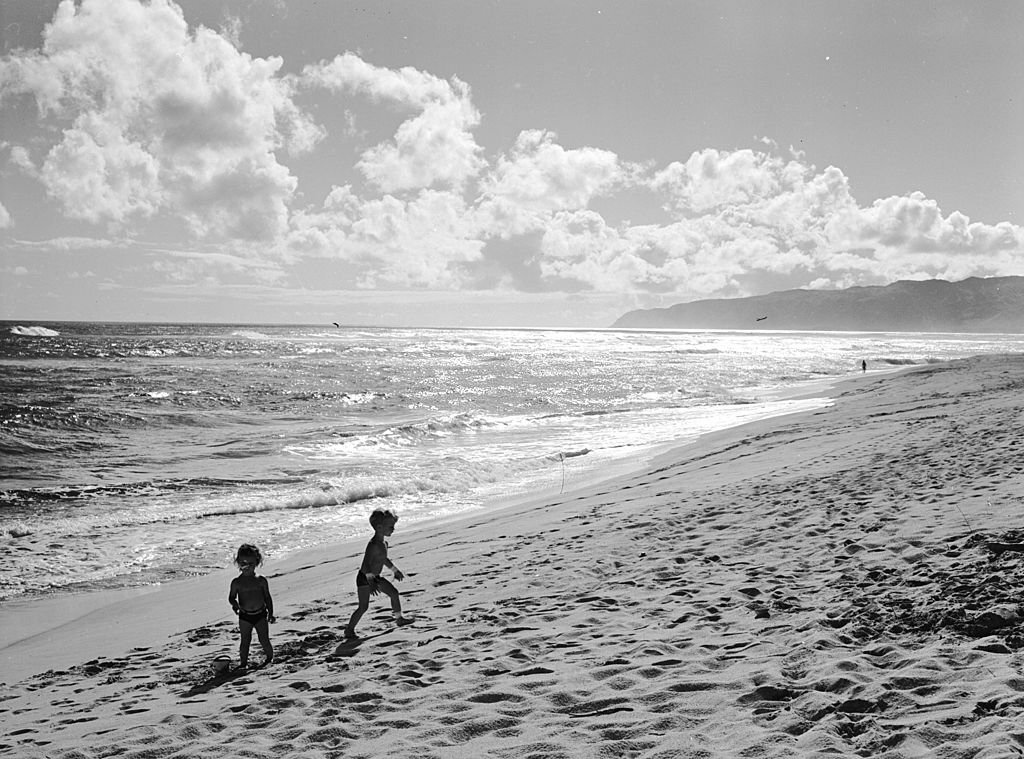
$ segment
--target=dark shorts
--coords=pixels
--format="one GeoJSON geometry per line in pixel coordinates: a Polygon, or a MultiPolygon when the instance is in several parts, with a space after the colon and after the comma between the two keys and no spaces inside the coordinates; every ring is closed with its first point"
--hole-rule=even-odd
{"type": "Polygon", "coordinates": [[[251,612],[239,611],[238,617],[240,622],[245,622],[253,626],[260,622],[269,618],[268,609],[264,608],[256,612],[251,612]]]}
{"type": "Polygon", "coordinates": [[[368,588],[372,596],[379,592],[383,592],[386,594],[391,595],[398,592],[386,578],[377,575],[372,582],[363,571],[358,571],[356,577],[356,584],[357,588],[368,588]]]}

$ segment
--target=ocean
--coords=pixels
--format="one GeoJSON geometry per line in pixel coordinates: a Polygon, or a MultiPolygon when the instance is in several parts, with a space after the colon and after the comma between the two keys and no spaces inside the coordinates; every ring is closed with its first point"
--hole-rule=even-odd
{"type": "Polygon", "coordinates": [[[399,531],[417,522],[496,508],[514,498],[563,491],[611,474],[637,469],[658,454],[715,429],[826,404],[828,399],[793,399],[816,382],[858,374],[865,359],[870,372],[973,355],[1024,351],[1024,335],[598,330],[387,329],[322,326],[4,322],[0,324],[0,602],[37,596],[163,583],[228,567],[240,542],[257,543],[268,559],[368,534],[367,515],[378,506],[399,512],[399,531]]]}

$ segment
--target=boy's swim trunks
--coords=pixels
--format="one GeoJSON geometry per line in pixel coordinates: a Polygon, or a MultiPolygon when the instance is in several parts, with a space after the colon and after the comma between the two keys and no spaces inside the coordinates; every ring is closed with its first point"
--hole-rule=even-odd
{"type": "Polygon", "coordinates": [[[255,612],[238,611],[239,620],[254,626],[259,622],[269,618],[268,609],[265,607],[255,612]]]}

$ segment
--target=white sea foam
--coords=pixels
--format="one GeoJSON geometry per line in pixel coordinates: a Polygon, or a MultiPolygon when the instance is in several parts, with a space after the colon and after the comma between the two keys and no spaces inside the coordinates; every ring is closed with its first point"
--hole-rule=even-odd
{"type": "Polygon", "coordinates": [[[59,331],[40,326],[15,326],[10,329],[11,333],[16,335],[36,337],[56,337],[60,335],[59,331]]]}
{"type": "Polygon", "coordinates": [[[231,336],[250,340],[267,340],[271,339],[269,336],[261,332],[253,330],[236,330],[231,332],[231,336]]]}

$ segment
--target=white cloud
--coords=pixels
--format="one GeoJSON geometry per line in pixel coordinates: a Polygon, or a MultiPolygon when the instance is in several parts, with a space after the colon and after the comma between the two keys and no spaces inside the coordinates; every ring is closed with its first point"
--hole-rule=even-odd
{"type": "Polygon", "coordinates": [[[333,259],[347,263],[358,287],[426,287],[457,288],[466,280],[463,265],[479,259],[484,243],[477,238],[477,230],[461,195],[452,192],[424,189],[410,199],[401,199],[389,194],[377,199],[361,200],[348,186],[332,190],[321,210],[295,214],[293,231],[288,240],[288,254],[333,259]]]}
{"type": "Polygon", "coordinates": [[[340,91],[347,91],[365,95],[376,100],[388,101],[416,109],[421,109],[431,102],[443,102],[457,98],[452,86],[444,80],[411,67],[405,67],[397,71],[372,65],[353,53],[349,52],[338,56],[332,61],[306,67],[301,76],[302,80],[311,85],[317,85],[340,91]]]}
{"type": "Polygon", "coordinates": [[[764,198],[777,195],[786,185],[797,178],[801,168],[772,155],[746,150],[726,152],[709,148],[692,154],[685,163],[674,162],[654,176],[652,186],[666,194],[669,207],[684,214],[708,212],[716,208],[753,203],[764,198]]]}
{"type": "Polygon", "coordinates": [[[991,254],[1000,251],[1019,249],[1024,241],[1024,230],[1008,223],[993,226],[977,223],[972,224],[965,215],[955,212],[944,218],[936,202],[927,198],[920,191],[905,197],[892,197],[876,200],[870,208],[860,210],[855,219],[855,230],[861,239],[887,248],[900,249],[909,254],[938,252],[991,254]]]}
{"type": "Polygon", "coordinates": [[[137,142],[126,140],[123,133],[86,114],[77,120],[78,126],[65,130],[63,141],[50,151],[40,172],[40,176],[49,193],[61,200],[66,214],[70,217],[96,223],[106,220],[121,222],[133,215],[151,216],[163,202],[158,160],[137,142]]]}
{"type": "Polygon", "coordinates": [[[591,214],[582,225],[579,217],[561,216],[546,228],[541,249],[540,270],[551,278],[573,280],[591,288],[657,292],[674,291],[686,296],[749,294],[756,291],[760,282],[797,280],[820,265],[817,257],[830,251],[826,225],[834,214],[856,209],[843,174],[831,167],[820,174],[798,161],[746,150],[731,154],[707,149],[694,154],[686,163],[676,163],[647,177],[646,184],[663,196],[666,210],[676,217],[667,223],[612,228],[591,214]]]}
{"type": "Polygon", "coordinates": [[[632,289],[657,290],[673,277],[685,274],[685,264],[680,257],[672,261],[660,251],[652,258],[650,254],[654,249],[643,239],[644,230],[628,230],[624,233],[607,225],[600,215],[591,211],[576,211],[556,213],[547,225],[541,241],[539,266],[542,276],[550,280],[573,281],[585,285],[587,289],[610,292],[621,291],[621,282],[629,282],[632,289]]]}
{"type": "MultiPolygon", "coordinates": [[[[257,58],[238,50],[239,25],[226,36],[205,28],[190,29],[180,8],[167,0],[62,0],[38,52],[16,52],[0,62],[0,95],[5,103],[34,98],[42,128],[22,145],[2,142],[19,181],[38,181],[67,218],[101,226],[119,246],[137,251],[148,230],[188,229],[208,245],[182,256],[168,255],[156,271],[173,282],[277,281],[313,264],[328,267],[338,288],[466,288],[490,285],[552,291],[588,291],[685,298],[751,294],[790,287],[880,284],[903,278],[987,276],[1024,273],[1024,227],[979,224],[954,211],[946,216],[924,193],[880,199],[863,208],[853,197],[844,171],[831,166],[819,171],[797,152],[782,156],[772,139],[759,139],[760,150],[697,149],[687,159],[652,168],[624,162],[613,152],[595,146],[565,147],[546,129],[523,129],[513,144],[493,146],[489,157],[473,136],[482,119],[466,83],[410,67],[388,70],[349,52],[286,76],[279,57],[257,58]],[[325,181],[348,182],[353,168],[366,180],[335,187],[320,207],[299,207],[298,179],[284,161],[313,149],[328,136],[299,105],[325,95],[338,98],[339,139],[362,142],[377,123],[360,108],[399,110],[402,123],[325,181]],[[653,195],[643,224],[609,223],[653,195]]],[[[44,242],[11,241],[15,246],[71,250],[103,247],[102,240],[61,236],[44,242]]],[[[14,212],[23,231],[24,210],[13,195],[0,206],[0,228],[10,228],[14,212]]]]}
{"type": "Polygon", "coordinates": [[[296,180],[274,155],[277,149],[305,150],[315,142],[321,132],[292,102],[290,85],[277,74],[283,62],[277,58],[259,59],[240,52],[224,37],[203,27],[190,32],[179,7],[163,0],[143,4],[130,0],[84,0],[79,7],[71,0],[63,0],[45,33],[42,51],[10,57],[2,81],[5,94],[28,93],[35,97],[41,116],[62,125],[60,138],[43,159],[39,175],[48,193],[59,201],[69,218],[123,226],[164,212],[182,218],[197,235],[267,239],[284,230],[296,180]]]}
{"type": "Polygon", "coordinates": [[[388,193],[426,188],[438,185],[459,189],[482,168],[481,149],[472,136],[472,130],[479,124],[480,114],[471,102],[469,87],[457,79],[448,82],[410,67],[396,71],[371,65],[352,53],[346,53],[327,63],[306,67],[300,80],[307,85],[365,95],[375,100],[390,102],[419,111],[400,125],[393,140],[379,144],[364,152],[357,166],[368,181],[383,192],[388,193]]]}
{"type": "Polygon", "coordinates": [[[540,268],[546,277],[562,280],[573,280],[598,291],[683,292],[693,295],[734,290],[738,284],[735,278],[757,268],[767,271],[781,263],[772,256],[777,252],[772,243],[748,231],[743,233],[713,217],[665,224],[612,229],[593,211],[575,214],[558,214],[545,233],[542,242],[540,268]]]}
{"type": "Polygon", "coordinates": [[[494,168],[481,180],[481,224],[491,235],[508,236],[544,229],[553,212],[583,210],[596,195],[609,192],[626,178],[627,172],[613,152],[592,148],[566,149],[555,142],[556,134],[539,130],[521,132],[511,152],[499,158],[494,168]]]}
{"type": "Polygon", "coordinates": [[[943,276],[950,278],[1020,272],[1021,230],[1008,224],[993,226],[972,224],[959,213],[943,218],[934,203],[919,195],[882,201],[861,209],[850,194],[847,177],[834,166],[819,172],[796,155],[789,159],[745,150],[739,158],[717,151],[703,151],[687,162],[644,174],[636,166],[624,166],[613,153],[592,148],[566,149],[549,132],[527,131],[481,180],[475,201],[451,191],[424,191],[412,198],[361,198],[350,185],[333,190],[321,210],[295,214],[288,255],[326,257],[347,263],[346,275],[364,287],[457,287],[479,283],[474,274],[506,287],[514,281],[530,289],[635,293],[677,293],[680,298],[746,295],[792,287],[883,283],[906,277],[943,276]],[[656,188],[675,217],[659,224],[611,226],[590,204],[636,185],[656,188]],[[499,253],[487,255],[487,243],[499,239],[514,241],[499,253]],[[682,174],[686,166],[699,168],[697,175],[682,174]],[[703,172],[711,161],[717,169],[703,172]]]}
{"type": "Polygon", "coordinates": [[[13,165],[29,176],[38,177],[38,172],[30,157],[28,150],[22,146],[12,146],[10,152],[10,160],[13,165]]]}
{"type": "Polygon", "coordinates": [[[30,248],[64,251],[89,250],[101,249],[114,247],[115,243],[109,240],[96,238],[82,237],[60,237],[37,241],[16,241],[17,246],[32,249],[30,248]]]}
{"type": "Polygon", "coordinates": [[[944,218],[935,203],[919,193],[880,200],[868,208],[860,208],[850,194],[847,178],[834,166],[819,172],[796,156],[789,160],[748,150],[729,153],[706,149],[651,175],[648,186],[663,194],[666,209],[677,217],[669,223],[613,228],[594,212],[560,213],[544,221],[538,263],[541,274],[554,286],[645,292],[675,291],[682,297],[737,296],[795,287],[886,283],[902,278],[989,276],[1024,273],[1024,229],[1007,223],[996,225],[973,224],[956,211],[944,218]]]}

